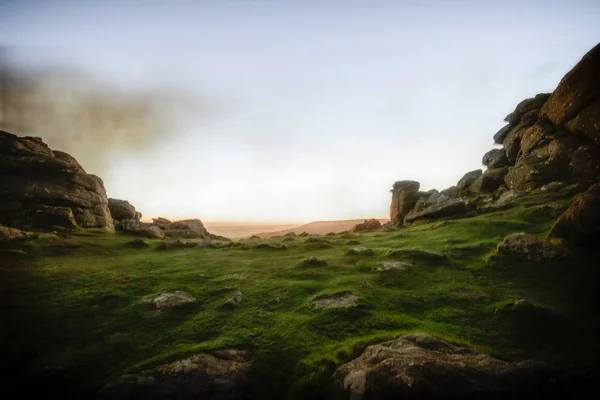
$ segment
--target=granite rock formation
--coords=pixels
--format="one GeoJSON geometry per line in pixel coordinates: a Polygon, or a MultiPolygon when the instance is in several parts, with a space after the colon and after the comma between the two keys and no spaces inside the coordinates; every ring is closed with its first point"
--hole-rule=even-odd
{"type": "Polygon", "coordinates": [[[66,231],[80,229],[96,229],[109,232],[114,231],[113,221],[110,213],[105,189],[102,180],[95,175],[87,174],[75,159],[66,153],[52,150],[38,137],[20,137],[0,130],[0,224],[11,227],[34,231],[66,231]]]}

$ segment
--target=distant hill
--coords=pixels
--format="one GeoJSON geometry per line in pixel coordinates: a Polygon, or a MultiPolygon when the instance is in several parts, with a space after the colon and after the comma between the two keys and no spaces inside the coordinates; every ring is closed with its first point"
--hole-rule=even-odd
{"type": "Polygon", "coordinates": [[[209,222],[204,222],[205,227],[212,233],[221,236],[223,236],[234,239],[244,237],[248,237],[259,232],[271,231],[294,228],[299,223],[269,223],[247,222],[242,221],[236,222],[226,221],[228,222],[216,222],[213,221],[209,222]]]}
{"type": "MultiPolygon", "coordinates": [[[[340,232],[350,230],[355,225],[364,221],[364,219],[353,219],[349,220],[325,221],[318,221],[312,222],[292,228],[270,232],[263,232],[255,234],[262,238],[266,238],[283,235],[287,233],[293,232],[297,234],[304,232],[311,234],[326,234],[330,232],[340,232]]],[[[389,221],[388,219],[378,219],[382,224],[389,221]]]]}

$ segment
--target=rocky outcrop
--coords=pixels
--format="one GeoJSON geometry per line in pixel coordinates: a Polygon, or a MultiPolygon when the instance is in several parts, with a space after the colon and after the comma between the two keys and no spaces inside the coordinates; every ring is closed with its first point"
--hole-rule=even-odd
{"type": "Polygon", "coordinates": [[[110,198],[108,200],[108,205],[112,218],[117,221],[128,219],[132,219],[139,220],[141,217],[141,213],[136,212],[135,207],[125,200],[122,200],[110,198]],[[137,217],[139,213],[139,218],[137,217]]]}
{"type": "Polygon", "coordinates": [[[441,193],[434,189],[428,192],[420,192],[420,196],[414,208],[408,213],[404,219],[405,223],[411,223],[418,220],[435,219],[443,217],[465,214],[466,210],[466,204],[462,200],[455,198],[451,198],[445,194],[441,193]]]}
{"type": "Polygon", "coordinates": [[[198,354],[134,374],[124,375],[107,384],[98,394],[98,398],[107,400],[144,399],[200,399],[223,400],[243,400],[247,378],[246,374],[251,365],[250,352],[242,350],[225,349],[216,351],[211,354],[203,353],[198,354]]]}
{"type": "Polygon", "coordinates": [[[596,184],[591,187],[583,194],[579,196],[573,201],[569,207],[558,219],[548,235],[548,239],[560,239],[566,241],[567,243],[582,246],[597,247],[600,243],[600,184],[596,184]]]}
{"type": "Polygon", "coordinates": [[[145,237],[159,239],[165,238],[165,234],[163,230],[156,226],[152,224],[146,223],[132,219],[124,220],[119,223],[118,228],[124,232],[145,237]]]}
{"type": "Polygon", "coordinates": [[[571,133],[584,135],[593,143],[600,146],[600,73],[600,43],[584,56],[581,60],[561,81],[541,110],[540,117],[549,121],[556,127],[564,127],[571,133]]]}
{"type": "Polygon", "coordinates": [[[515,233],[506,236],[497,248],[497,253],[520,260],[531,261],[539,261],[560,259],[566,256],[564,249],[549,242],[541,240],[530,234],[524,233],[515,233]]]}
{"type": "Polygon", "coordinates": [[[491,169],[500,168],[504,167],[508,165],[508,160],[506,157],[506,153],[504,149],[492,149],[482,157],[482,164],[491,169]]]}
{"type": "Polygon", "coordinates": [[[198,219],[188,219],[173,222],[166,224],[156,224],[160,229],[164,230],[165,236],[179,238],[195,238],[204,239],[209,238],[209,234],[202,222],[198,219]]]}
{"type": "Polygon", "coordinates": [[[379,220],[375,219],[367,219],[369,220],[364,220],[364,222],[359,224],[354,225],[352,229],[352,232],[364,232],[376,230],[381,228],[382,226],[381,222],[379,220]]]}
{"type": "Polygon", "coordinates": [[[460,179],[456,186],[457,186],[458,191],[468,191],[470,187],[482,174],[483,173],[481,169],[479,169],[467,173],[460,179]]]}
{"type": "Polygon", "coordinates": [[[548,396],[552,393],[554,374],[545,364],[533,361],[512,362],[502,361],[468,348],[456,346],[423,333],[403,335],[394,340],[370,346],[357,358],[337,369],[334,375],[335,398],[352,400],[421,398],[432,399],[495,398],[527,398],[531,396],[548,396]]]}
{"type": "Polygon", "coordinates": [[[105,231],[114,231],[113,221],[108,206],[108,201],[102,180],[96,176],[87,174],[75,159],[66,153],[51,150],[40,138],[30,137],[20,137],[0,130],[0,224],[33,231],[43,231],[89,229],[99,229],[105,231]]]}
{"type": "Polygon", "coordinates": [[[403,224],[406,216],[414,207],[419,199],[419,193],[420,183],[415,181],[407,181],[398,181],[394,183],[392,190],[392,199],[390,209],[390,219],[393,224],[403,224]]]}
{"type": "Polygon", "coordinates": [[[543,93],[522,102],[504,119],[509,123],[494,135],[495,143],[503,145],[503,149],[494,149],[484,155],[482,163],[495,172],[488,173],[488,182],[481,185],[481,191],[490,193],[504,186],[510,189],[525,191],[539,188],[552,182],[573,182],[589,184],[598,180],[600,175],[600,74],[600,44],[584,56],[580,62],[562,79],[555,91],[551,94],[543,93]],[[504,182],[500,183],[499,178],[504,173],[504,182]],[[495,170],[506,166],[508,170],[495,170]]]}

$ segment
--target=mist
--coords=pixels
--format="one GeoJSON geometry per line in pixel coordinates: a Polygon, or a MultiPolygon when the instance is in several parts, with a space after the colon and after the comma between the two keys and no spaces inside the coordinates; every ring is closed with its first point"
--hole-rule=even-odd
{"type": "Polygon", "coordinates": [[[191,123],[197,124],[207,117],[207,108],[199,97],[181,90],[157,85],[153,87],[129,88],[94,75],[80,67],[64,64],[38,62],[25,65],[20,60],[33,53],[31,49],[5,49],[1,58],[0,91],[0,129],[19,135],[40,137],[53,149],[67,152],[77,158],[88,172],[104,177],[117,154],[128,154],[133,157],[163,143],[175,140],[182,127],[191,123]]]}

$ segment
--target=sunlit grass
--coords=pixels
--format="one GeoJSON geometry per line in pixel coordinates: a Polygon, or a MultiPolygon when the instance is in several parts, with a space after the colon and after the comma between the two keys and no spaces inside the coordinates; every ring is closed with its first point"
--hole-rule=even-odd
{"type": "Polygon", "coordinates": [[[580,255],[579,259],[537,265],[500,260],[492,266],[485,261],[506,234],[522,231],[541,236],[548,230],[555,218],[535,208],[535,204],[566,204],[568,196],[545,194],[518,200],[508,209],[461,219],[426,223],[400,230],[326,237],[332,248],[306,247],[305,238],[282,242],[283,238],[268,241],[287,244],[288,250],[221,248],[196,248],[161,251],[156,249],[160,241],[149,241],[151,247],[137,250],[126,245],[132,237],[119,235],[80,235],[56,241],[36,241],[22,246],[34,258],[1,260],[2,311],[12,329],[8,334],[5,358],[19,375],[28,376],[52,388],[69,386],[78,393],[90,393],[114,377],[194,353],[230,347],[249,349],[254,353],[249,398],[309,398],[324,387],[335,367],[358,355],[367,345],[391,339],[408,332],[425,332],[508,359],[533,358],[575,366],[591,366],[599,354],[595,338],[595,267],[600,259],[598,253],[580,255]],[[447,254],[448,261],[424,261],[416,258],[409,270],[378,272],[376,267],[389,259],[386,252],[397,249],[418,249],[447,254]],[[181,309],[156,311],[138,305],[141,299],[167,290],[188,290],[199,302],[181,309]],[[498,311],[501,307],[525,296],[552,311],[552,318],[527,322],[498,311]],[[346,309],[315,309],[311,304],[314,297],[348,290],[360,297],[357,307],[346,309]],[[375,256],[347,256],[344,251],[356,245],[373,249],[375,256]],[[221,306],[237,289],[243,292],[242,304],[232,309],[221,306]],[[327,266],[301,266],[302,259],[312,255],[327,261],[327,266]]]}

